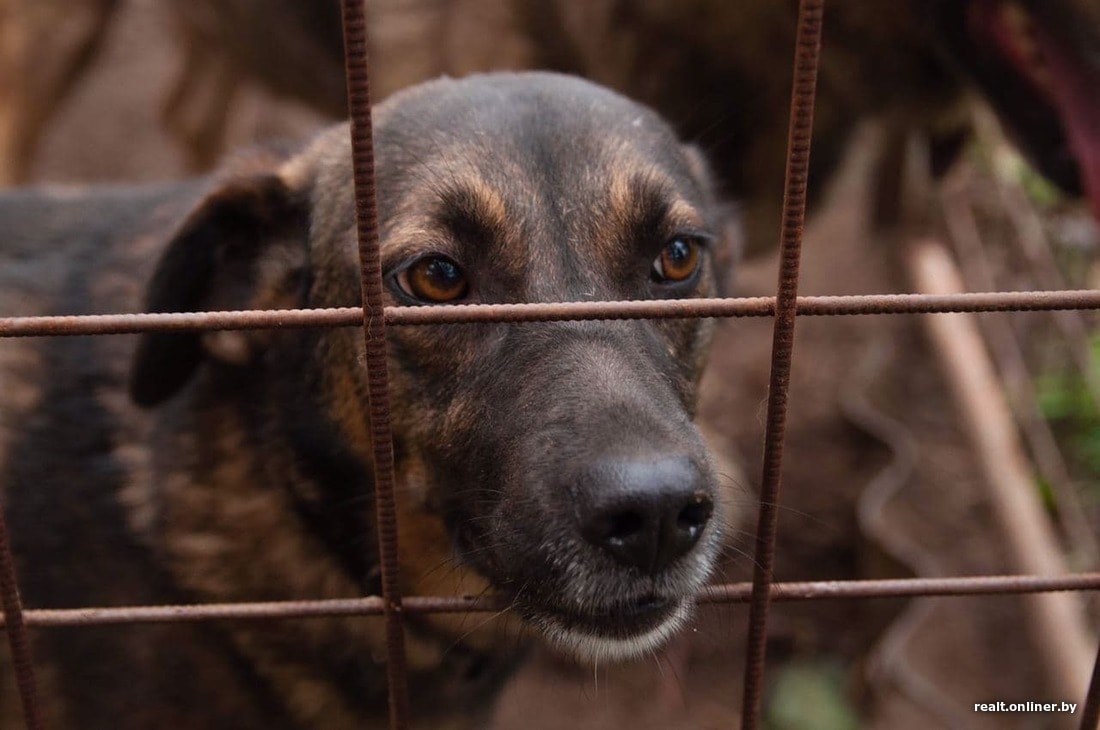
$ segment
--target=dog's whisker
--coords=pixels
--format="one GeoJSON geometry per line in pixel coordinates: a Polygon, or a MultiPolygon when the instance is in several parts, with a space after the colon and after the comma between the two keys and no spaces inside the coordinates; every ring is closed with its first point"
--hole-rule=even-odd
{"type": "MultiPolygon", "coordinates": [[[[458,636],[446,651],[451,651],[464,642],[464,640],[481,628],[494,621],[511,610],[506,607],[490,614],[481,620],[471,628],[458,636]]],[[[462,631],[465,626],[466,622],[475,615],[471,613],[464,613],[461,618],[458,625],[458,630],[462,631]]],[[[475,596],[476,599],[480,599],[490,591],[486,587],[475,596]]]]}

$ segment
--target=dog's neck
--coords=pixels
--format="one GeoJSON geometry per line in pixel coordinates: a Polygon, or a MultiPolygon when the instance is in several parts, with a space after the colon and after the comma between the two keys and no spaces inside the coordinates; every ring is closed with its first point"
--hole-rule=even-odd
{"type": "MultiPolygon", "coordinates": [[[[377,552],[370,517],[373,506],[372,479],[362,456],[348,446],[316,400],[326,396],[299,380],[284,389],[272,382],[271,372],[237,372],[217,366],[162,409],[153,428],[154,450],[158,455],[149,474],[156,515],[143,539],[167,557],[166,563],[196,601],[259,601],[357,597],[380,594],[377,552]]],[[[276,632],[261,623],[227,627],[228,639],[276,686],[313,686],[285,699],[290,714],[323,727],[385,726],[385,633],[381,617],[353,617],[288,622],[276,632]],[[337,683],[308,682],[312,676],[338,677],[337,683]],[[301,659],[301,646],[318,648],[307,661],[301,659]]],[[[410,681],[419,697],[434,698],[423,707],[467,707],[464,718],[483,715],[522,654],[519,641],[502,653],[498,647],[476,648],[442,631],[428,619],[409,618],[406,642],[410,681]]],[[[478,719],[465,720],[455,728],[478,727],[478,719]]]]}

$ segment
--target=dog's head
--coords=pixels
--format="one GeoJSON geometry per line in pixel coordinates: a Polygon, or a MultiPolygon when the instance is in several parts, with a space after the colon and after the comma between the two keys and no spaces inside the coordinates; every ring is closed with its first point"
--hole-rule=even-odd
{"type": "MultiPolygon", "coordinates": [[[[716,559],[722,519],[716,474],[691,417],[712,325],[701,319],[390,327],[388,342],[405,579],[413,591],[439,592],[433,574],[455,575],[445,555],[452,552],[464,570],[511,597],[518,612],[557,643],[585,656],[624,657],[654,648],[681,623],[716,559]]],[[[401,93],[374,111],[384,281],[389,305],[442,307],[470,303],[687,298],[716,295],[734,255],[729,211],[717,202],[703,163],[653,112],[588,82],[547,73],[440,80],[401,93]]],[[[347,128],[325,134],[275,174],[232,180],[205,199],[169,247],[151,284],[149,308],[160,311],[263,306],[350,306],[360,302],[347,128]]],[[[218,377],[258,383],[276,378],[305,392],[338,443],[328,452],[369,464],[361,333],[348,329],[319,332],[146,335],[139,348],[131,385],[137,402],[155,404],[185,386],[234,398],[234,388],[216,387],[218,377]]],[[[310,489],[294,488],[312,500],[348,485],[325,484],[325,469],[313,469],[310,489]]]]}

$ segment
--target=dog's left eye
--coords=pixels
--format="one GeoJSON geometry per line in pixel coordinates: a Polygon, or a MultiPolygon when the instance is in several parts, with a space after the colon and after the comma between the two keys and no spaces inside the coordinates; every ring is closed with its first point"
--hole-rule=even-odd
{"type": "Polygon", "coordinates": [[[469,287],[464,273],[454,261],[444,256],[437,255],[423,257],[397,274],[397,281],[400,287],[411,296],[426,302],[439,303],[451,302],[463,297],[468,293],[469,287]]]}
{"type": "Polygon", "coordinates": [[[682,236],[673,239],[665,246],[653,264],[651,275],[654,281],[665,284],[683,282],[690,278],[698,269],[701,259],[701,244],[696,238],[682,236]]]}

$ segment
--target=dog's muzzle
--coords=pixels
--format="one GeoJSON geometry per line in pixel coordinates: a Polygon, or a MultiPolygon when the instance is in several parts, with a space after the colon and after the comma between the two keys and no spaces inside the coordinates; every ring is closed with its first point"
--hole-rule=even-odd
{"type": "Polygon", "coordinates": [[[456,452],[455,459],[489,466],[465,478],[478,489],[466,492],[462,504],[469,512],[457,520],[464,556],[501,590],[510,594],[519,613],[555,643],[581,658],[620,659],[653,651],[689,617],[696,592],[710,576],[719,549],[718,480],[705,445],[685,406],[691,395],[674,388],[676,364],[667,359],[663,341],[641,325],[607,331],[591,323],[529,330],[539,337],[515,343],[511,358],[533,365],[525,377],[490,383],[483,401],[523,407],[503,407],[480,423],[500,425],[482,440],[497,447],[480,452],[478,460],[456,452]]]}
{"type": "Polygon", "coordinates": [[[630,658],[654,651],[678,630],[691,613],[694,592],[703,585],[712,568],[718,544],[717,524],[713,521],[715,480],[707,464],[700,465],[688,454],[657,455],[629,458],[619,456],[595,458],[571,478],[565,491],[571,499],[573,522],[568,544],[557,551],[557,563],[567,560],[560,595],[526,603],[528,618],[541,628],[551,641],[581,659],[600,661],[630,658]]]}

